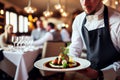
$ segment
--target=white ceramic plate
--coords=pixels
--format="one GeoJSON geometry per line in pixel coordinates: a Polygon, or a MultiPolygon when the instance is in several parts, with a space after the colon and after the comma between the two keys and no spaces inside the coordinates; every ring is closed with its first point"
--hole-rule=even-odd
{"type": "Polygon", "coordinates": [[[49,58],[44,58],[39,60],[34,63],[34,66],[39,69],[41,70],[50,71],[62,72],[71,71],[81,70],[89,67],[91,64],[88,60],[80,58],[75,57],[72,59],[80,64],[80,65],[76,67],[70,68],[56,69],[58,68],[50,68],[44,65],[46,63],[50,61],[55,59],[57,57],[47,57],[49,58]]]}

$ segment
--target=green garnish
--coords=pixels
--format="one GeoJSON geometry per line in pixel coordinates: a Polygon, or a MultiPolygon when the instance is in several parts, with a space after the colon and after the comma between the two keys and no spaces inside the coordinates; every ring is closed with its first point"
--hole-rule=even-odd
{"type": "Polygon", "coordinates": [[[69,52],[69,48],[67,47],[61,47],[62,53],[64,54],[68,54],[69,52]]]}
{"type": "Polygon", "coordinates": [[[63,60],[66,58],[62,57],[62,61],[63,60]]]}
{"type": "Polygon", "coordinates": [[[63,68],[66,68],[68,65],[66,60],[63,60],[62,63],[63,68]]]}
{"type": "Polygon", "coordinates": [[[68,66],[67,62],[66,64],[65,62],[63,65],[62,63],[63,68],[67,68],[68,66]]]}
{"type": "Polygon", "coordinates": [[[65,48],[63,53],[65,54],[69,53],[69,48],[65,48]]]}

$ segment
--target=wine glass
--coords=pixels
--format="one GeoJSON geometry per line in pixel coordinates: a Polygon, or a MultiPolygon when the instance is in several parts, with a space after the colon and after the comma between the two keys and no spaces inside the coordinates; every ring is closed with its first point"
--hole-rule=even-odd
{"type": "Polygon", "coordinates": [[[18,41],[18,37],[16,36],[14,36],[14,41],[15,39],[14,43],[14,47],[17,45],[18,41]]]}
{"type": "Polygon", "coordinates": [[[24,43],[24,36],[20,36],[19,39],[19,44],[20,48],[22,48],[24,43]]]}
{"type": "Polygon", "coordinates": [[[16,40],[16,36],[12,36],[11,40],[13,44],[13,47],[15,47],[16,40]]]}

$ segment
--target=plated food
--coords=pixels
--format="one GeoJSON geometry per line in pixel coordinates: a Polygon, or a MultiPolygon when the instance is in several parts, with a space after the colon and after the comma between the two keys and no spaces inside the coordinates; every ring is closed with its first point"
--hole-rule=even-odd
{"type": "Polygon", "coordinates": [[[50,66],[50,62],[57,58],[59,56],[54,56],[56,57],[49,57],[41,59],[35,62],[34,65],[35,67],[41,70],[50,71],[52,71],[57,72],[55,71],[60,72],[72,71],[81,70],[89,67],[91,63],[87,60],[85,59],[74,57],[72,57],[72,61],[73,59],[76,63],[77,62],[78,65],[71,67],[70,67],[63,68],[63,65],[61,69],[59,64],[57,68],[57,66],[56,64],[54,68],[54,66],[50,66]]]}
{"type": "Polygon", "coordinates": [[[89,67],[91,64],[88,60],[76,57],[74,57],[68,56],[69,50],[69,49],[64,48],[62,52],[57,56],[51,57],[47,57],[39,60],[34,63],[34,66],[39,69],[42,70],[48,71],[61,72],[72,71],[81,70],[89,67]]]}
{"type": "Polygon", "coordinates": [[[75,67],[80,66],[80,62],[79,64],[78,62],[73,60],[72,57],[71,57],[66,54],[60,53],[56,58],[50,61],[49,61],[44,64],[46,67],[53,68],[71,68],[75,67]]]}

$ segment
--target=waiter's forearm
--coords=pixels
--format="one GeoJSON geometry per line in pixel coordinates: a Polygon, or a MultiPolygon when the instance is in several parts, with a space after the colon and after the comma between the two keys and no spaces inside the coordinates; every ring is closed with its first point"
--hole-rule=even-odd
{"type": "Polygon", "coordinates": [[[117,75],[113,68],[106,70],[102,70],[104,78],[104,80],[116,80],[114,79],[118,76],[117,75]]]}
{"type": "Polygon", "coordinates": [[[114,79],[118,76],[120,76],[120,61],[116,62],[115,62],[111,65],[103,69],[102,69],[104,77],[104,80],[116,80],[114,79]]]}

